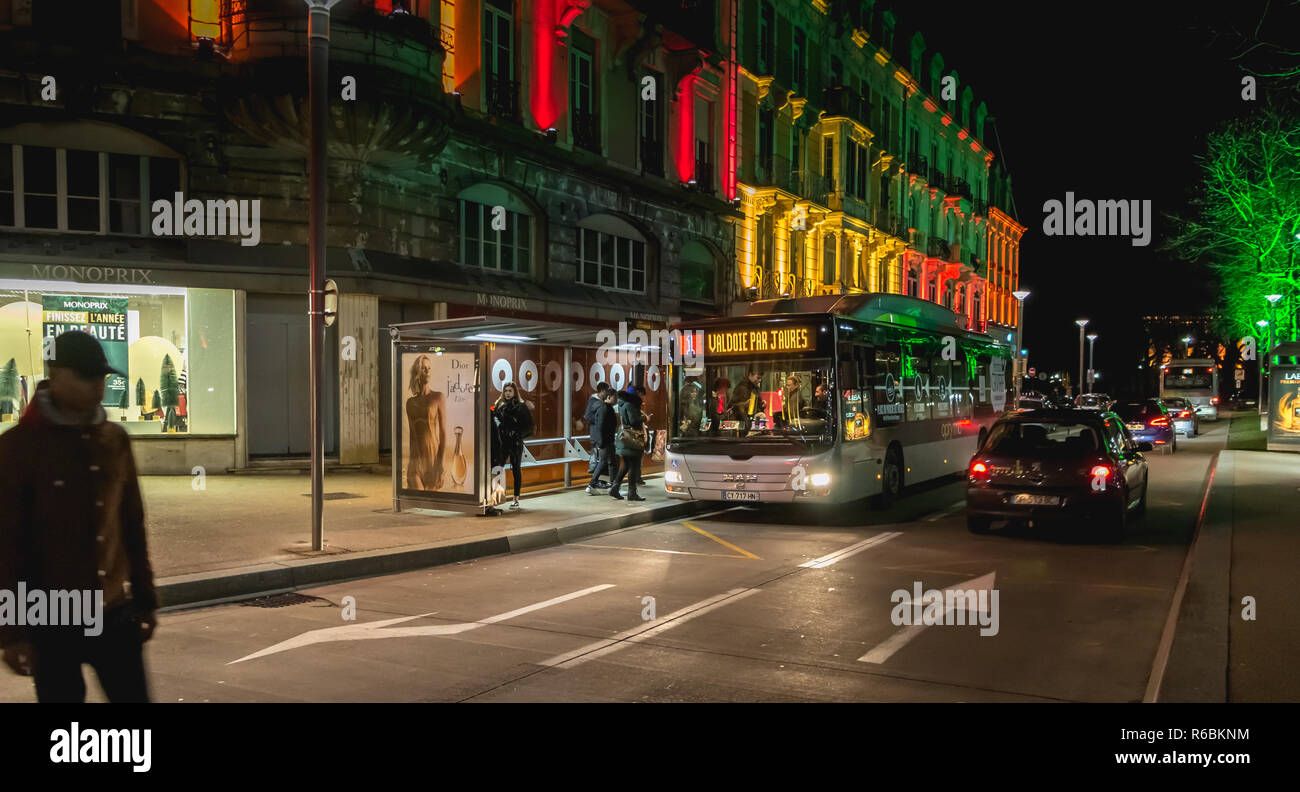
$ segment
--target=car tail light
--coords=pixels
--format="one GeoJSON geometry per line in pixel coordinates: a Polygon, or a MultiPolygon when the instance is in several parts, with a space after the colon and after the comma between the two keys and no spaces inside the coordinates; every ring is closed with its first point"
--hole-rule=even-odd
{"type": "Polygon", "coordinates": [[[1169,426],[1169,419],[1163,416],[1158,416],[1160,417],[1153,418],[1149,423],[1150,426],[1169,426]]]}
{"type": "Polygon", "coordinates": [[[1219,397],[1216,396],[1211,398],[1211,404],[1216,405],[1219,403],[1219,397]]]}
{"type": "Polygon", "coordinates": [[[981,480],[989,480],[989,473],[987,463],[980,461],[976,461],[971,464],[969,475],[972,479],[981,480]]]}
{"type": "Polygon", "coordinates": [[[1096,465],[1091,469],[1090,474],[1093,478],[1097,477],[1110,478],[1111,470],[1108,466],[1102,465],[1096,465]]]}

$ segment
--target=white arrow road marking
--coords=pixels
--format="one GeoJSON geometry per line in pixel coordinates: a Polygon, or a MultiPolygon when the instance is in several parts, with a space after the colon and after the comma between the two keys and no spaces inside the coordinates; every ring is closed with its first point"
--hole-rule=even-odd
{"type": "MultiPolygon", "coordinates": [[[[881,664],[888,660],[891,656],[909,643],[927,627],[934,625],[920,624],[912,624],[899,631],[858,659],[858,662],[881,664]]],[[[995,583],[995,571],[967,581],[945,588],[943,592],[959,590],[993,590],[995,583]]],[[[975,610],[967,609],[967,613],[981,613],[986,611],[980,611],[978,595],[975,601],[975,610]]],[[[955,608],[949,607],[944,614],[951,612],[955,608]]]]}
{"type": "Polygon", "coordinates": [[[563,665],[568,669],[622,648],[630,643],[638,643],[725,605],[735,602],[759,592],[756,588],[747,589],[737,588],[685,607],[657,620],[657,625],[642,625],[620,633],[608,639],[601,640],[572,651],[541,661],[539,665],[553,667],[563,665]]]}
{"type": "Polygon", "coordinates": [[[425,636],[443,636],[457,634],[510,619],[521,615],[613,587],[615,584],[602,584],[473,622],[456,624],[432,625],[384,629],[389,626],[433,615],[432,613],[330,628],[324,628],[310,631],[229,663],[229,665],[296,648],[326,642],[425,636]]]}
{"type": "Polygon", "coordinates": [[[902,532],[885,532],[869,538],[800,565],[801,568],[824,568],[858,553],[902,535],[902,532]]]}

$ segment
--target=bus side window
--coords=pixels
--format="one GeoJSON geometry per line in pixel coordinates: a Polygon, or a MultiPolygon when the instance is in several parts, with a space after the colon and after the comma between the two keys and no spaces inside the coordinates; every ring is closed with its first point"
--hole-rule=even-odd
{"type": "Polygon", "coordinates": [[[878,418],[881,424],[899,423],[903,419],[902,408],[904,402],[901,377],[901,349],[898,341],[889,341],[875,348],[875,357],[871,380],[872,404],[876,407],[872,417],[878,418]]]}
{"type": "Polygon", "coordinates": [[[930,351],[926,342],[914,342],[905,347],[907,358],[904,367],[904,391],[907,403],[906,420],[911,421],[928,420],[931,416],[931,402],[933,398],[933,383],[930,368],[930,351]]]}
{"type": "Polygon", "coordinates": [[[935,418],[951,418],[953,414],[952,367],[951,361],[944,359],[941,352],[931,360],[933,414],[935,418]]]}
{"type": "Polygon", "coordinates": [[[954,417],[959,418],[972,418],[973,395],[970,390],[969,361],[966,350],[959,348],[957,352],[957,357],[951,367],[952,374],[951,389],[953,393],[954,417]]]}

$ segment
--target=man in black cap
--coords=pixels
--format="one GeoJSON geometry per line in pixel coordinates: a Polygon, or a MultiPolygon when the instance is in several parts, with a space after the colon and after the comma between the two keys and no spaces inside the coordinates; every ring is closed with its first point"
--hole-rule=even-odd
{"type": "Polygon", "coordinates": [[[148,702],[142,647],[156,628],[157,599],[146,544],[143,505],[128,436],[123,428],[107,420],[103,406],[106,374],[126,375],[110,366],[98,341],[86,332],[70,331],[56,337],[48,379],[40,383],[18,426],[0,436],[0,591],[18,592],[20,582],[28,592],[93,592],[103,609],[95,608],[98,624],[68,627],[0,619],[0,639],[5,661],[18,675],[33,675],[40,702],[83,702],[86,696],[81,664],[91,663],[110,702],[148,702]]]}

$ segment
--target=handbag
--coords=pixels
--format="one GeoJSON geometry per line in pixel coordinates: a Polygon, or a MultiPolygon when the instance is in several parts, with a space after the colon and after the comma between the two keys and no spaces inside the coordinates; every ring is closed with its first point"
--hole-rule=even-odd
{"type": "Polygon", "coordinates": [[[640,451],[644,451],[647,441],[643,430],[634,429],[623,425],[621,416],[619,416],[619,436],[625,446],[640,451]]]}

